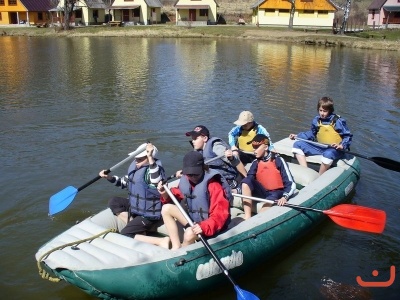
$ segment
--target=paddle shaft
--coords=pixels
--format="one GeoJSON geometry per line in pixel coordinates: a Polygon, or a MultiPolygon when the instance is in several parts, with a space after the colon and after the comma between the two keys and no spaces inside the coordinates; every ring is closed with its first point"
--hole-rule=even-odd
{"type": "MultiPolygon", "coordinates": [[[[208,243],[201,234],[198,234],[198,236],[204,245],[218,265],[223,272],[231,282],[235,287],[237,285],[236,284],[229,274],[229,273],[227,269],[216,255],[208,243]]],[[[168,194],[171,199],[180,211],[189,224],[190,226],[194,226],[194,224],[190,217],[182,207],[179,202],[173,194],[166,184],[163,186],[165,190],[168,194]]]]}
{"type": "MultiPolygon", "coordinates": [[[[400,162],[388,158],[382,157],[370,157],[360,154],[349,151],[341,150],[337,150],[340,151],[369,160],[382,167],[386,169],[398,172],[400,172],[400,162]]],[[[316,142],[309,140],[298,138],[296,137],[297,140],[306,142],[323,148],[333,148],[333,147],[329,145],[316,142]]]]}
{"type": "MultiPolygon", "coordinates": [[[[133,152],[126,158],[115,165],[106,170],[104,173],[107,174],[118,168],[118,167],[122,165],[138,154],[146,149],[146,147],[144,144],[143,146],[138,148],[137,150],[133,152]]],[[[88,182],[81,186],[77,189],[78,192],[82,190],[95,182],[102,178],[99,174],[98,176],[94,178],[88,182]]]]}
{"type": "MultiPolygon", "coordinates": [[[[321,213],[326,215],[337,224],[343,227],[357,230],[375,233],[382,233],[385,227],[386,219],[386,213],[383,211],[356,205],[346,204],[338,205],[327,210],[322,210],[309,207],[305,207],[289,203],[285,203],[284,206],[290,207],[296,209],[321,213]]],[[[271,203],[275,203],[275,201],[254,197],[236,194],[232,194],[235,196],[249,199],[261,202],[271,203]]]]}
{"type": "MultiPolygon", "coordinates": [[[[207,164],[211,162],[221,158],[225,156],[226,155],[222,155],[215,157],[208,160],[203,163],[206,164],[207,164]]],[[[176,177],[176,174],[173,174],[166,178],[164,182],[167,182],[172,179],[176,177]]]]}
{"type": "MultiPolygon", "coordinates": [[[[264,199],[256,197],[249,196],[233,193],[232,194],[232,195],[238,197],[245,198],[256,201],[261,202],[276,204],[276,202],[272,200],[264,199]]],[[[324,213],[324,211],[318,209],[300,206],[288,203],[285,203],[284,206],[301,209],[302,210],[306,210],[311,211],[324,213]]]]}

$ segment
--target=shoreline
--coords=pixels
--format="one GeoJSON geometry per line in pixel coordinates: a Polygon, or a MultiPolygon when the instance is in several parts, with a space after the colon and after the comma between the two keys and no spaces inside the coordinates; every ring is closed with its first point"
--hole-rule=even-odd
{"type": "Polygon", "coordinates": [[[278,42],[284,42],[331,47],[343,47],[363,49],[395,51],[400,51],[400,41],[389,41],[378,35],[370,36],[373,38],[364,38],[353,36],[333,34],[329,29],[307,31],[299,29],[289,30],[286,28],[278,28],[232,25],[213,26],[201,27],[180,27],[173,25],[129,26],[123,27],[111,27],[104,25],[76,27],[69,31],[64,31],[58,27],[42,28],[30,27],[4,26],[0,27],[0,36],[7,36],[51,37],[115,37],[162,38],[230,38],[278,42]]]}

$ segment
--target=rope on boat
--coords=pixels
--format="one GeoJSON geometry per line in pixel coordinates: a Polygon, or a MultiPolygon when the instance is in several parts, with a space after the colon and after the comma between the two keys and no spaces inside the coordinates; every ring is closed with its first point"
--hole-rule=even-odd
{"type": "Polygon", "coordinates": [[[61,279],[57,277],[51,277],[49,273],[44,270],[41,264],[42,261],[49,256],[52,252],[63,249],[64,248],[70,246],[76,246],[80,244],[85,242],[92,241],[97,238],[101,236],[105,235],[111,232],[117,232],[117,230],[113,228],[112,229],[108,229],[102,232],[91,237],[76,241],[62,245],[50,250],[45,253],[38,259],[37,264],[39,270],[39,274],[43,279],[47,279],[52,282],[59,282],[61,279]]]}

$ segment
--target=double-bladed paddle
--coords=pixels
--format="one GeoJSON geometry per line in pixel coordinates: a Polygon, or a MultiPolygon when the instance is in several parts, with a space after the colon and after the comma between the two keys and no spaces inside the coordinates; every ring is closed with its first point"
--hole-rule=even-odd
{"type": "MultiPolygon", "coordinates": [[[[70,205],[74,199],[77,193],[100,179],[102,177],[99,175],[80,187],[76,188],[72,186],[67,187],[50,197],[49,206],[49,217],[62,211],[70,205]]],[[[103,173],[107,174],[110,173],[121,165],[125,163],[146,149],[146,145],[139,146],[134,152],[130,153],[128,157],[123,160],[110,168],[103,173]]]]}
{"type": "MultiPolygon", "coordinates": [[[[228,270],[217,256],[215,252],[213,251],[211,247],[200,233],[198,236],[217,264],[233,285],[235,290],[237,294],[237,300],[260,300],[257,296],[247,291],[240,288],[229,274],[228,270]]],[[[188,222],[190,226],[194,226],[194,224],[190,217],[182,207],[171,191],[165,183],[163,186],[165,190],[168,194],[174,203],[188,222]]]]}
{"type": "MultiPolygon", "coordinates": [[[[400,162],[388,158],[380,157],[370,157],[360,154],[344,150],[340,150],[342,151],[349,154],[369,160],[384,168],[388,169],[393,171],[400,172],[400,162]]],[[[309,140],[298,138],[296,136],[296,140],[302,141],[324,148],[330,148],[331,146],[327,144],[324,144],[309,140]]]]}
{"type": "MultiPolygon", "coordinates": [[[[309,207],[305,207],[288,203],[285,203],[284,206],[290,207],[295,209],[316,212],[325,214],[337,224],[343,227],[356,230],[377,233],[382,233],[385,227],[386,219],[386,214],[384,211],[361,206],[349,204],[341,204],[333,207],[327,210],[322,210],[309,207]]],[[[275,201],[233,193],[234,196],[267,203],[275,204],[275,201]]]]}

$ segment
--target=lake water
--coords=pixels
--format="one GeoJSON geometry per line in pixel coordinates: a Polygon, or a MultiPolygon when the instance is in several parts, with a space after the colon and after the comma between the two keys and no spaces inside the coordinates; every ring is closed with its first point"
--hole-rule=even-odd
{"type": "MultiPolygon", "coordinates": [[[[2,169],[0,180],[2,199],[0,203],[0,291],[9,299],[93,299],[82,291],[65,283],[52,283],[39,277],[34,255],[40,246],[75,223],[104,208],[111,196],[127,194],[102,181],[97,182],[79,193],[69,208],[52,219],[47,216],[49,197],[70,185],[78,187],[96,177],[99,170],[110,167],[123,159],[141,143],[150,140],[157,146],[168,174],[180,169],[182,157],[190,148],[185,132],[200,124],[207,125],[212,135],[225,138],[242,109],[253,111],[257,121],[267,127],[273,142],[309,128],[311,120],[317,112],[316,103],[321,96],[331,96],[335,101],[336,112],[345,117],[354,136],[352,151],[363,155],[385,157],[398,160],[400,149],[400,61],[398,52],[332,48],[229,39],[193,39],[85,38],[37,38],[0,36],[0,156],[2,169]]],[[[380,167],[369,160],[361,159],[362,176],[352,201],[359,205],[385,210],[387,214],[387,225],[383,234],[371,234],[345,229],[328,220],[306,237],[274,258],[254,267],[253,271],[241,278],[235,278],[241,288],[256,294],[262,299],[397,299],[400,291],[400,199],[397,192],[400,174],[380,167]],[[396,279],[390,287],[365,289],[357,285],[356,277],[360,276],[367,281],[388,281],[391,265],[396,267],[396,279]],[[372,276],[372,270],[379,270],[379,277],[372,276]]],[[[228,279],[225,285],[201,295],[193,295],[192,299],[234,299],[236,294],[228,279]]],[[[117,170],[116,174],[125,175],[127,165],[117,170]]]]}

